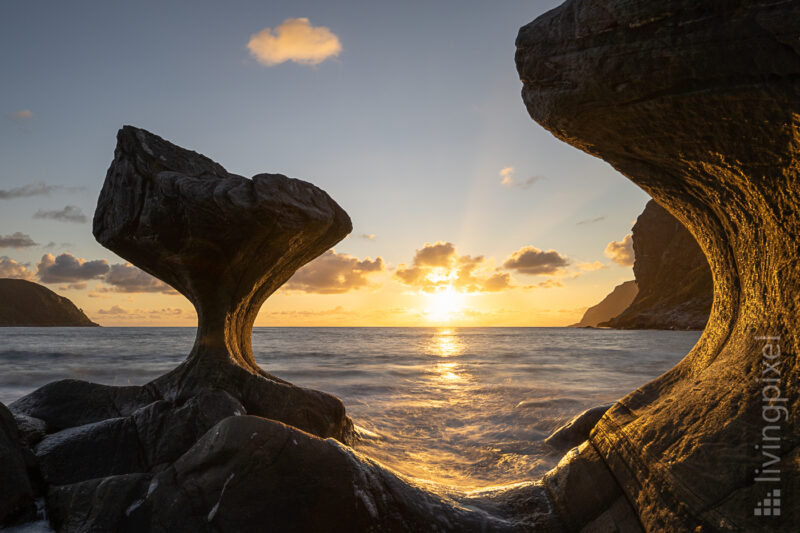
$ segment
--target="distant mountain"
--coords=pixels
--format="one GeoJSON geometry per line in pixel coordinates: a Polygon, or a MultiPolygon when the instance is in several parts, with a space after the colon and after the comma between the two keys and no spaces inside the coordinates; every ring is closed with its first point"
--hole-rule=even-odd
{"type": "Polygon", "coordinates": [[[99,326],[93,322],[67,298],[58,295],[46,287],[29,281],[17,279],[0,279],[0,327],[5,326],[99,326]]]}
{"type": "Polygon", "coordinates": [[[635,280],[630,280],[619,285],[599,303],[587,309],[582,318],[579,322],[569,327],[597,327],[600,323],[608,321],[622,313],[634,300],[638,292],[637,284],[635,280]]]}
{"type": "Polygon", "coordinates": [[[713,281],[705,256],[694,238],[677,219],[651,199],[637,220],[632,232],[635,261],[633,268],[639,291],[631,305],[618,316],[599,325],[623,329],[703,329],[708,319],[713,299],[713,281]]]}

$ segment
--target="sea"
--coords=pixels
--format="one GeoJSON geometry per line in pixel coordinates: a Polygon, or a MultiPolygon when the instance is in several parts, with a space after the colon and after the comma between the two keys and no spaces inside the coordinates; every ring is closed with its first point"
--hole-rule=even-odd
{"type": "MultiPolygon", "coordinates": [[[[542,441],[556,428],[587,408],[612,402],[670,369],[690,351],[701,332],[671,331],[633,331],[569,328],[255,328],[252,341],[256,359],[264,369],[295,384],[328,392],[341,398],[363,438],[355,448],[401,474],[466,490],[536,479],[557,464],[564,451],[550,448],[542,441]]],[[[177,366],[191,349],[195,335],[195,328],[0,328],[0,401],[6,404],[53,380],[72,378],[113,385],[143,384],[177,366]]]]}

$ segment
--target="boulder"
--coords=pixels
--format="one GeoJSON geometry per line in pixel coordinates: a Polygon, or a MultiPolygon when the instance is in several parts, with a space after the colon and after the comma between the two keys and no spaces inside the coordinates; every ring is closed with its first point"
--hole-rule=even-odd
{"type": "Polygon", "coordinates": [[[558,428],[545,439],[545,443],[557,449],[565,451],[577,446],[587,440],[592,429],[612,405],[612,403],[607,405],[597,406],[586,410],[576,416],[558,428]]]}
{"type": "MultiPolygon", "coordinates": [[[[797,325],[800,313],[797,296],[800,285],[800,183],[798,165],[800,97],[800,5],[796,2],[699,2],[691,1],[569,0],[519,30],[516,63],[523,84],[522,97],[531,117],[559,138],[606,161],[645,190],[690,231],[707,258],[714,282],[714,301],[706,328],[697,345],[675,368],[618,401],[593,428],[589,441],[561,469],[598,454],[597,470],[607,469],[609,476],[593,475],[595,490],[621,490],[646,531],[794,531],[800,521],[800,508],[773,496],[800,493],[799,430],[795,414],[800,406],[797,325]]],[[[588,525],[600,509],[612,510],[613,502],[590,503],[578,487],[553,493],[556,507],[573,530],[588,525]]]]}
{"type": "MultiPolygon", "coordinates": [[[[135,500],[113,529],[120,531],[254,531],[264,527],[277,531],[518,531],[521,525],[508,515],[508,501],[514,501],[533,524],[542,525],[536,517],[550,518],[549,503],[542,487],[525,486],[523,490],[507,490],[496,496],[492,515],[466,499],[460,502],[445,492],[436,492],[390,471],[333,439],[321,439],[281,423],[251,416],[226,418],[212,429],[190,450],[170,467],[154,476],[141,503],[135,500]]],[[[140,497],[132,494],[127,501],[140,497]]]]}
{"type": "Polygon", "coordinates": [[[21,440],[14,418],[6,406],[0,403],[0,489],[0,527],[31,519],[35,516],[34,490],[28,475],[28,470],[31,464],[21,440]]]}
{"type": "Polygon", "coordinates": [[[99,478],[68,485],[52,486],[48,491],[46,501],[49,520],[54,529],[62,533],[75,533],[112,531],[144,500],[152,475],[137,473],[99,478]]]}

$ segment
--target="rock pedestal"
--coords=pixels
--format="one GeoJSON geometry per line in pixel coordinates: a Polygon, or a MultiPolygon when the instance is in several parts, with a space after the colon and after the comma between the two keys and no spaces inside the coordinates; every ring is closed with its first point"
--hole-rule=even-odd
{"type": "MultiPolygon", "coordinates": [[[[800,493],[798,407],[797,325],[800,321],[800,179],[797,155],[800,144],[800,3],[783,1],[745,2],[570,0],[520,29],[515,60],[523,84],[522,97],[532,118],[564,141],[607,161],[651,195],[690,230],[707,257],[714,281],[714,303],[703,337],[685,359],[672,370],[619,401],[599,422],[583,455],[599,454],[598,469],[607,469],[647,531],[709,530],[790,531],[800,523],[800,506],[770,496],[800,493]]],[[[558,492],[559,508],[578,510],[582,499],[568,490],[558,492]]],[[[591,523],[596,513],[585,513],[575,529],[591,523]]]]}

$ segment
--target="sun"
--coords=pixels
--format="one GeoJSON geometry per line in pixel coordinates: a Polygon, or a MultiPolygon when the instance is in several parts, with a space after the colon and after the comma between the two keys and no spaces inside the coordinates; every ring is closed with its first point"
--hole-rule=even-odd
{"type": "Polygon", "coordinates": [[[427,300],[424,314],[428,320],[438,322],[447,322],[457,317],[461,312],[464,306],[465,295],[456,290],[449,285],[441,290],[427,295],[427,300]]]}

